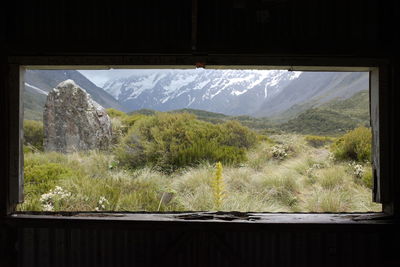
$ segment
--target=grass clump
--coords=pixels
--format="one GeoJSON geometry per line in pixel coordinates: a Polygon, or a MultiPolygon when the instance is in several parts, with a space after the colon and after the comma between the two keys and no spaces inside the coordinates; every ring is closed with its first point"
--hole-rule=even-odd
{"type": "Polygon", "coordinates": [[[339,160],[352,160],[362,162],[371,161],[371,156],[372,136],[371,129],[364,127],[359,127],[345,134],[334,142],[331,147],[331,150],[335,158],[339,160]]]}
{"type": "Polygon", "coordinates": [[[288,171],[280,172],[272,173],[269,175],[263,175],[257,180],[253,182],[253,186],[257,186],[255,191],[262,194],[266,194],[270,200],[276,201],[282,205],[290,208],[294,208],[298,201],[299,185],[295,173],[288,171]]]}
{"type": "Polygon", "coordinates": [[[338,188],[330,189],[316,188],[308,199],[307,202],[307,209],[314,212],[347,212],[352,210],[353,204],[351,193],[349,191],[345,191],[338,188]]]}
{"type": "Polygon", "coordinates": [[[207,163],[204,163],[194,168],[190,168],[175,176],[171,180],[171,186],[177,193],[177,201],[183,206],[183,210],[192,211],[205,211],[212,210],[214,206],[213,191],[210,182],[215,174],[213,166],[207,163]]]}
{"type": "Polygon", "coordinates": [[[317,176],[318,176],[317,180],[320,185],[325,189],[334,189],[334,188],[343,186],[344,181],[345,183],[344,177],[346,177],[346,173],[344,169],[344,168],[337,167],[335,168],[331,168],[319,170],[317,176]]]}

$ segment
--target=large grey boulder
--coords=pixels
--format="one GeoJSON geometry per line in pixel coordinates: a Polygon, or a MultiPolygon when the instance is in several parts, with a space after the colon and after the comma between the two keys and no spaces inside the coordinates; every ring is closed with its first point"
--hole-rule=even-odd
{"type": "Polygon", "coordinates": [[[104,150],[109,147],[112,138],[111,121],[104,108],[94,101],[86,91],[80,87],[72,80],[67,80],[62,82],[48,94],[43,115],[44,129],[44,149],[47,151],[55,151],[65,153],[86,150],[91,150],[95,149],[104,150]]]}

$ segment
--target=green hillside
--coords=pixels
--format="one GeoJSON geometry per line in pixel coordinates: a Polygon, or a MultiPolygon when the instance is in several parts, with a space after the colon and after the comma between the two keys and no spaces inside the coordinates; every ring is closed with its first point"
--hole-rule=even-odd
{"type": "Polygon", "coordinates": [[[327,109],[342,113],[352,117],[353,119],[358,120],[361,124],[365,124],[369,123],[369,91],[362,91],[357,93],[350,98],[343,100],[336,100],[332,101],[320,106],[320,108],[327,109]]]}
{"type": "Polygon", "coordinates": [[[314,108],[316,109],[310,109],[302,113],[294,119],[290,120],[286,123],[280,125],[279,128],[286,131],[290,132],[294,132],[303,134],[324,135],[334,135],[338,134],[343,133],[354,128],[358,126],[358,122],[351,117],[335,111],[326,109],[314,108]]]}
{"type": "MultiPolygon", "coordinates": [[[[231,116],[220,113],[211,112],[203,110],[192,109],[184,108],[186,109],[181,109],[173,110],[166,113],[188,113],[194,115],[200,120],[217,124],[223,123],[230,120],[234,120],[238,121],[242,124],[250,128],[258,130],[272,128],[273,124],[269,119],[265,118],[257,118],[245,115],[239,116],[231,116]]],[[[159,111],[148,109],[139,109],[128,114],[132,114],[153,115],[159,111]]]]}
{"type": "Polygon", "coordinates": [[[266,118],[257,118],[245,115],[237,116],[231,116],[220,113],[216,113],[202,110],[190,109],[181,109],[175,110],[170,112],[177,113],[188,113],[196,115],[197,118],[201,120],[213,123],[221,123],[225,122],[229,120],[235,120],[248,127],[256,130],[267,129],[273,126],[272,122],[266,118]]]}
{"type": "Polygon", "coordinates": [[[138,109],[140,110],[136,110],[128,113],[128,115],[138,114],[150,116],[156,114],[158,111],[150,109],[138,109]]]}
{"type": "Polygon", "coordinates": [[[230,117],[230,116],[220,113],[211,112],[203,110],[184,108],[186,109],[179,109],[171,111],[169,112],[174,113],[187,113],[196,115],[198,118],[202,118],[207,119],[205,118],[216,119],[225,119],[230,117]]]}
{"type": "Polygon", "coordinates": [[[337,135],[360,126],[369,126],[369,95],[368,91],[361,91],[350,98],[342,100],[343,99],[338,99],[331,101],[316,108],[312,108],[308,109],[289,121],[279,125],[279,128],[285,131],[305,134],[326,135],[337,135]]]}

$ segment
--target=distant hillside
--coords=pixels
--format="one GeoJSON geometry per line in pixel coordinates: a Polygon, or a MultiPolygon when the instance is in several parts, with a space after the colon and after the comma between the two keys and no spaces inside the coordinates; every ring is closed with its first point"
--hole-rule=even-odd
{"type": "Polygon", "coordinates": [[[331,101],[316,108],[311,108],[303,112],[298,116],[279,126],[280,129],[291,132],[295,132],[305,134],[328,135],[335,135],[343,133],[356,127],[361,125],[365,126],[369,126],[369,96],[368,91],[362,91],[357,93],[350,98],[346,99],[336,99],[331,101]]]}
{"type": "Polygon", "coordinates": [[[354,128],[361,125],[369,126],[369,92],[365,90],[354,94],[351,98],[344,99],[336,98],[316,108],[309,108],[298,115],[294,118],[286,122],[280,123],[273,122],[267,118],[256,118],[249,116],[230,116],[219,113],[215,113],[201,110],[189,109],[182,109],[169,112],[186,112],[196,115],[198,119],[214,123],[221,123],[230,120],[237,120],[248,127],[256,130],[283,131],[305,134],[326,135],[336,135],[341,134],[354,128]]]}
{"type": "Polygon", "coordinates": [[[28,70],[25,72],[24,103],[24,118],[29,119],[42,120],[42,114],[44,105],[48,92],[58,85],[59,83],[68,79],[72,79],[80,86],[87,91],[96,102],[106,108],[110,108],[110,107],[121,110],[124,110],[118,101],[112,97],[109,93],[105,92],[102,88],[98,87],[76,70],[28,70]]]}
{"type": "Polygon", "coordinates": [[[321,108],[333,110],[350,116],[354,119],[358,121],[363,124],[369,124],[370,115],[369,112],[369,91],[365,90],[355,94],[350,98],[342,100],[334,100],[320,106],[321,108]]]}
{"type": "MultiPolygon", "coordinates": [[[[231,116],[220,113],[216,113],[202,110],[193,109],[189,109],[181,109],[169,111],[167,112],[172,113],[187,113],[195,115],[198,119],[216,124],[222,123],[231,120],[237,120],[242,124],[246,126],[255,130],[261,130],[274,128],[272,122],[266,118],[257,118],[249,116],[243,115],[245,116],[231,116]]],[[[148,109],[141,109],[128,113],[130,114],[134,114],[153,115],[159,111],[148,109]]]]}
{"type": "MultiPolygon", "coordinates": [[[[280,131],[293,132],[302,134],[325,135],[338,135],[355,128],[361,125],[365,126],[369,126],[369,92],[364,90],[355,94],[349,98],[345,99],[335,99],[330,101],[315,108],[311,108],[307,109],[288,121],[281,123],[277,123],[272,121],[267,118],[257,118],[249,116],[231,116],[202,110],[190,109],[181,109],[168,112],[181,113],[185,112],[196,115],[198,119],[213,123],[222,123],[229,120],[236,120],[240,122],[244,125],[255,130],[280,131]]],[[[138,113],[148,115],[152,115],[159,111],[143,109],[131,113],[138,113]]]]}
{"type": "Polygon", "coordinates": [[[148,115],[149,116],[156,114],[156,113],[160,111],[158,111],[150,109],[138,109],[140,110],[136,110],[128,113],[129,115],[136,114],[148,115]]]}
{"type": "Polygon", "coordinates": [[[311,108],[317,108],[332,101],[343,100],[351,97],[358,92],[368,90],[369,82],[368,73],[358,72],[342,72],[332,73],[310,72],[306,72],[301,74],[298,79],[294,81],[284,88],[280,92],[276,97],[266,100],[255,115],[262,116],[266,116],[277,122],[281,122],[286,121],[311,108]]]}

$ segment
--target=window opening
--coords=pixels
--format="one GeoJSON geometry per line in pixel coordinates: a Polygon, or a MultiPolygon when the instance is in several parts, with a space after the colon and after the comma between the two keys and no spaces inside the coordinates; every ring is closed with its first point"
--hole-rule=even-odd
{"type": "Polygon", "coordinates": [[[24,69],[23,77],[24,183],[24,202],[17,207],[22,211],[147,211],[151,212],[192,211],[289,212],[381,212],[382,206],[372,201],[373,175],[371,164],[372,139],[370,125],[369,72],[311,72],[251,69],[123,69],[109,70],[47,69],[24,69]]]}

